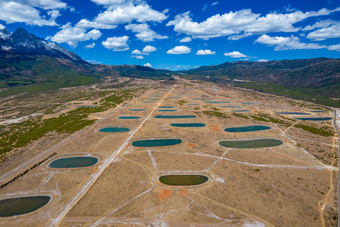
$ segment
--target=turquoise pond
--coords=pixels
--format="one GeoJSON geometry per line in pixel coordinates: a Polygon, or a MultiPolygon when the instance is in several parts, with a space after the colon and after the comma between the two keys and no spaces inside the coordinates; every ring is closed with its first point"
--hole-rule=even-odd
{"type": "Polygon", "coordinates": [[[0,217],[8,217],[18,215],[26,214],[34,211],[44,206],[50,201],[51,197],[49,196],[28,196],[26,197],[22,197],[12,198],[0,200],[0,217]]]}
{"type": "Polygon", "coordinates": [[[101,132],[111,132],[109,133],[114,132],[127,132],[131,129],[123,127],[105,127],[107,128],[103,128],[98,131],[101,132]]]}
{"type": "Polygon", "coordinates": [[[249,112],[251,110],[232,110],[232,112],[249,112]]]}
{"type": "Polygon", "coordinates": [[[233,148],[256,148],[271,147],[278,146],[283,144],[283,141],[275,139],[251,139],[249,140],[228,140],[220,141],[219,144],[220,145],[224,147],[233,148]]]}
{"type": "Polygon", "coordinates": [[[196,116],[194,115],[156,115],[155,118],[164,119],[179,119],[183,118],[181,119],[186,118],[196,118],[196,116]]]}
{"type": "Polygon", "coordinates": [[[137,147],[153,147],[166,146],[170,146],[179,144],[183,141],[180,139],[153,139],[149,140],[140,140],[134,141],[132,142],[132,146],[137,147]]]}
{"type": "Polygon", "coordinates": [[[80,157],[69,157],[57,159],[51,162],[49,165],[50,168],[77,168],[88,167],[94,165],[98,162],[98,158],[94,157],[82,157],[78,156],[80,157]]]}
{"type": "Polygon", "coordinates": [[[136,116],[120,116],[119,119],[140,119],[140,117],[136,116]]]}
{"type": "Polygon", "coordinates": [[[294,118],[298,120],[311,121],[327,121],[332,119],[332,117],[308,117],[304,118],[294,118]]]}
{"type": "Polygon", "coordinates": [[[205,103],[214,104],[218,104],[227,103],[231,103],[227,101],[207,101],[205,103]]]}
{"type": "Polygon", "coordinates": [[[189,186],[202,184],[208,181],[210,179],[206,176],[202,175],[164,175],[159,177],[159,182],[160,182],[166,185],[175,186],[189,186]]]}
{"type": "Polygon", "coordinates": [[[266,126],[262,125],[253,125],[251,126],[234,127],[232,127],[224,129],[224,131],[229,132],[249,132],[258,131],[267,130],[271,128],[271,127],[266,126]]]}
{"type": "Polygon", "coordinates": [[[259,103],[253,102],[244,102],[241,104],[246,105],[254,105],[259,103]]]}
{"type": "Polygon", "coordinates": [[[145,101],[142,103],[155,103],[152,101],[145,101]]]}
{"type": "Polygon", "coordinates": [[[160,112],[175,112],[178,110],[170,109],[166,109],[162,110],[157,110],[160,112]]]}
{"type": "Polygon", "coordinates": [[[146,109],[130,109],[130,111],[146,111],[146,109]]]}
{"type": "Polygon", "coordinates": [[[176,127],[205,127],[205,124],[201,123],[172,123],[171,126],[176,127]]]}
{"type": "Polygon", "coordinates": [[[242,108],[242,106],[219,106],[222,108],[242,108]]]}
{"type": "Polygon", "coordinates": [[[312,115],[310,113],[300,112],[277,112],[278,114],[287,115],[312,115]]]}
{"type": "Polygon", "coordinates": [[[173,106],[159,106],[159,108],[173,108],[173,106]]]}

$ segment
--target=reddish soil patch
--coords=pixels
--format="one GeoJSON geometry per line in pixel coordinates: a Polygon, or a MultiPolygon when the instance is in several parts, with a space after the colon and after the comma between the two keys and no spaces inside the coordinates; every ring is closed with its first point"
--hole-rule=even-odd
{"type": "Polygon", "coordinates": [[[219,125],[209,124],[208,126],[210,130],[216,131],[219,132],[224,132],[217,126],[219,125]]]}
{"type": "Polygon", "coordinates": [[[187,143],[187,146],[191,148],[195,147],[197,145],[193,143],[187,143]]]}
{"type": "Polygon", "coordinates": [[[171,191],[167,189],[155,189],[155,191],[154,192],[158,194],[159,195],[157,195],[160,200],[164,203],[167,202],[167,201],[170,197],[172,195],[172,191],[171,191]]]}

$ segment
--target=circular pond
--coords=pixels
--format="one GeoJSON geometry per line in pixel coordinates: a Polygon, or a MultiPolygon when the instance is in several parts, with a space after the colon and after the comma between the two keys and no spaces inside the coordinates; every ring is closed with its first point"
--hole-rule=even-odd
{"type": "Polygon", "coordinates": [[[39,209],[40,208],[44,206],[50,201],[51,197],[49,196],[28,196],[26,197],[22,197],[12,198],[0,200],[0,217],[7,217],[29,213],[39,209]]]}
{"type": "Polygon", "coordinates": [[[278,146],[284,143],[283,142],[283,141],[275,139],[255,139],[251,140],[240,140],[234,141],[236,140],[229,140],[221,141],[220,140],[219,145],[230,148],[258,148],[269,147],[278,146]]]}
{"type": "Polygon", "coordinates": [[[179,119],[183,118],[181,119],[186,118],[196,118],[196,116],[192,115],[156,115],[155,118],[166,119],[179,119]]]}
{"type": "Polygon", "coordinates": [[[245,110],[232,110],[232,112],[249,112],[251,110],[247,110],[243,109],[245,110]]]}
{"type": "Polygon", "coordinates": [[[126,132],[130,130],[129,128],[121,127],[105,127],[107,128],[103,128],[98,131],[102,132],[126,132]]]}
{"type": "Polygon", "coordinates": [[[132,142],[132,146],[139,147],[151,147],[166,146],[170,146],[179,144],[183,141],[180,139],[153,139],[149,140],[140,140],[134,141],[132,142]]]}
{"type": "Polygon", "coordinates": [[[120,116],[119,119],[138,119],[141,117],[135,116],[120,116]]]}
{"type": "Polygon", "coordinates": [[[271,127],[266,126],[262,125],[254,125],[252,126],[235,127],[233,127],[224,129],[224,131],[229,132],[247,132],[258,131],[267,130],[271,128],[271,127]]]}
{"type": "Polygon", "coordinates": [[[278,114],[287,115],[312,115],[310,113],[298,112],[277,112],[278,114]]]}
{"type": "Polygon", "coordinates": [[[173,108],[173,106],[159,106],[159,108],[173,108]]]}
{"type": "Polygon", "coordinates": [[[332,117],[309,117],[305,118],[294,118],[298,120],[311,121],[327,121],[332,119],[332,117]]]}
{"type": "Polygon", "coordinates": [[[171,126],[176,127],[205,127],[205,124],[201,123],[172,123],[171,126]]]}
{"type": "Polygon", "coordinates": [[[146,109],[130,109],[130,111],[146,111],[146,109]]]}
{"type": "Polygon", "coordinates": [[[163,175],[158,178],[159,182],[160,182],[163,184],[173,186],[188,186],[199,185],[204,183],[208,181],[210,179],[206,176],[202,175],[163,175]]]}
{"type": "Polygon", "coordinates": [[[68,158],[63,158],[57,159],[51,162],[49,165],[50,168],[77,168],[88,167],[94,165],[98,162],[98,158],[94,157],[66,157],[68,158]]]}

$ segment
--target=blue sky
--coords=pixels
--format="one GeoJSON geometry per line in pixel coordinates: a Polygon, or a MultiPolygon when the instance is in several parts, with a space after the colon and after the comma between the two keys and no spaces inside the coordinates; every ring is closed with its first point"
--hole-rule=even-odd
{"type": "Polygon", "coordinates": [[[87,60],[111,65],[130,64],[146,65],[158,68],[176,70],[192,68],[203,65],[219,64],[227,61],[231,62],[240,60],[259,61],[323,57],[340,58],[340,0],[301,0],[297,1],[287,0],[274,1],[230,0],[173,0],[169,1],[157,0],[84,0],[80,1],[54,0],[0,0],[0,28],[5,27],[12,31],[19,27],[23,27],[38,36],[57,43],[70,50],[87,60]]]}

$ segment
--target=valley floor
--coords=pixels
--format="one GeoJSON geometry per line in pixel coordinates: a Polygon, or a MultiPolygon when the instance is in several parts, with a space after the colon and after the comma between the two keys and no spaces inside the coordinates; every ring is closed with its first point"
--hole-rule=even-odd
{"type": "MultiPolygon", "coordinates": [[[[10,217],[0,217],[0,226],[195,226],[337,226],[337,201],[339,137],[333,125],[334,113],[329,109],[232,87],[225,87],[203,82],[181,80],[175,85],[156,85],[128,103],[109,110],[102,114],[96,114],[97,121],[91,126],[67,139],[55,148],[46,146],[47,155],[56,153],[53,157],[14,182],[0,189],[0,199],[36,195],[47,195],[52,198],[47,205],[31,213],[10,217]],[[57,169],[48,167],[52,160],[75,156],[92,156],[98,158],[98,163],[90,167],[57,169]],[[208,182],[193,186],[170,186],[160,182],[159,177],[165,175],[200,175],[208,177],[208,182]],[[255,140],[258,139],[274,139],[283,143],[272,147],[249,148],[225,147],[220,145],[221,141],[255,140]],[[133,144],[134,140],[181,139],[181,143],[170,146],[139,147],[133,144]],[[243,132],[226,132],[224,128],[260,125],[271,127],[267,130],[243,132]],[[312,122],[294,119],[298,117],[331,117],[333,120],[312,122]],[[130,131],[112,133],[98,131],[106,127],[126,127],[130,131]],[[205,127],[172,127],[172,123],[203,123],[205,127]],[[158,118],[159,115],[195,116],[192,118],[158,118]],[[279,114],[276,112],[302,112],[310,115],[304,116],[279,114]],[[136,116],[141,118],[133,119],[120,119],[121,116],[136,116]]],[[[17,160],[10,160],[18,165],[3,169],[0,179],[4,182],[20,171],[15,168],[25,163],[17,160]]],[[[39,154],[28,157],[28,161],[39,154]]]]}

